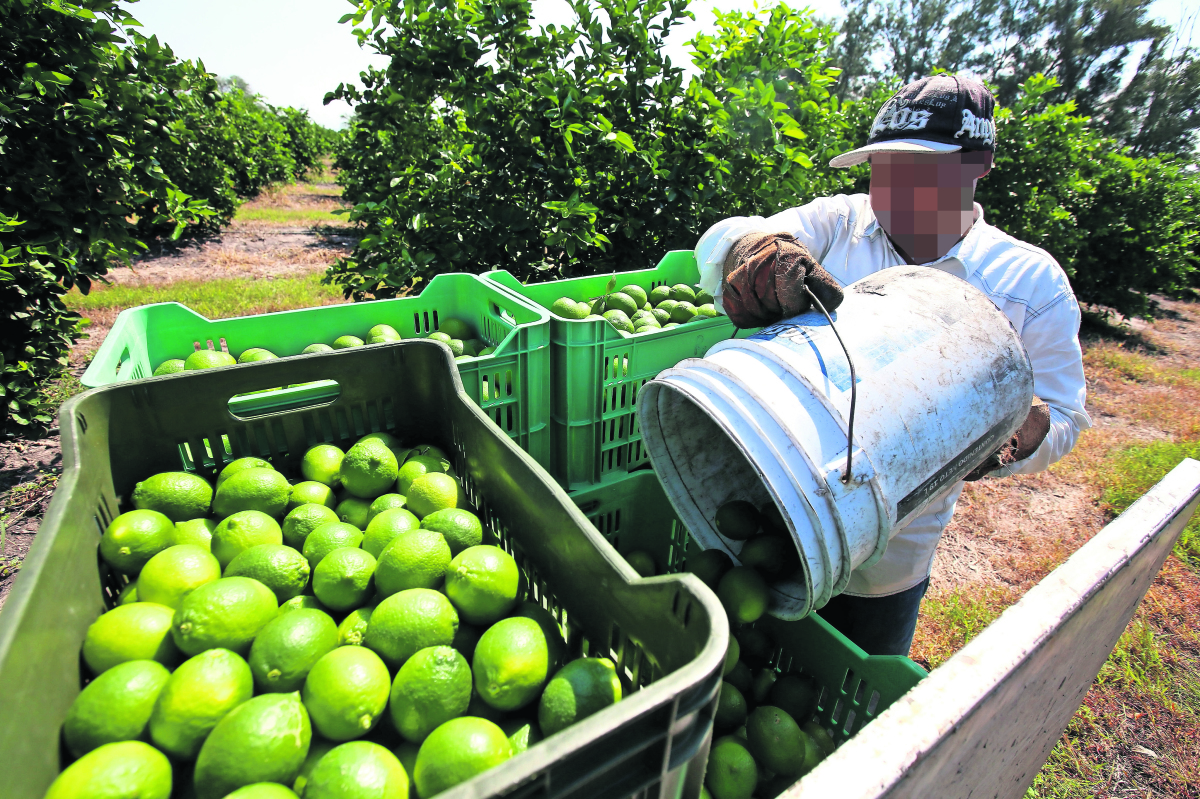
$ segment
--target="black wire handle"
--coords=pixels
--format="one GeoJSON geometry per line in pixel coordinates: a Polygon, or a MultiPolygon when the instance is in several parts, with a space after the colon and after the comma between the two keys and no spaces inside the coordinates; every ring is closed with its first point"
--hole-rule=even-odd
{"type": "Polygon", "coordinates": [[[856,371],[848,349],[844,343],[830,315],[821,302],[807,284],[802,284],[805,291],[811,299],[814,305],[826,318],[845,354],[850,368],[850,379],[851,395],[847,437],[847,458],[846,469],[841,479],[843,483],[847,483],[851,480],[852,472],[853,434],[856,407],[856,371]]]}

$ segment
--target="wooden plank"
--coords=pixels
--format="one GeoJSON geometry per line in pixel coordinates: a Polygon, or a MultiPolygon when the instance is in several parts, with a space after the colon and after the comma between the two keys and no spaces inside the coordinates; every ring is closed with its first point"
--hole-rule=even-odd
{"type": "Polygon", "coordinates": [[[783,795],[787,799],[881,799],[975,798],[1020,799],[1051,752],[1200,501],[1200,462],[1188,458],[938,669],[783,795]]]}

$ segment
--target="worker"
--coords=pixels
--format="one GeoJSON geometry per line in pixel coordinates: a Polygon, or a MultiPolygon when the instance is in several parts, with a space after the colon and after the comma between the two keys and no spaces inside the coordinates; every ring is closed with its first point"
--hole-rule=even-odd
{"type": "MultiPolygon", "coordinates": [[[[715,294],[717,305],[739,329],[765,326],[810,310],[810,291],[831,313],[842,300],[842,287],[888,267],[924,264],[964,279],[988,296],[1013,324],[1028,353],[1033,370],[1035,399],[1027,419],[1010,441],[967,476],[967,480],[1041,471],[1067,454],[1091,422],[1085,410],[1085,383],[1078,334],[1080,311],[1066,274],[1052,256],[989,225],[974,198],[976,183],[990,172],[997,144],[993,96],[979,81],[942,74],[902,86],[878,111],[865,145],[831,159],[834,169],[870,162],[870,194],[826,196],[768,217],[735,217],[718,222],[703,235],[696,247],[702,286],[715,294]]],[[[832,599],[818,614],[871,655],[908,655],[915,631],[919,605],[927,589],[937,543],[951,519],[963,485],[961,480],[894,536],[877,564],[854,571],[843,594],[832,599]]]]}

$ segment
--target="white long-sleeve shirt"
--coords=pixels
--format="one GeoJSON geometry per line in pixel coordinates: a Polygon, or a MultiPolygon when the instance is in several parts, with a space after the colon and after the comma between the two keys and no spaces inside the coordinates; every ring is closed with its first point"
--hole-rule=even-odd
{"type": "MultiPolygon", "coordinates": [[[[965,279],[988,296],[1011,321],[1025,345],[1033,368],[1035,394],[1049,405],[1051,421],[1048,436],[1030,458],[1002,469],[1003,474],[1031,473],[1043,470],[1070,452],[1082,430],[1092,426],[1084,407],[1086,391],[1078,333],[1081,313],[1065,272],[1047,252],[1013,238],[983,221],[983,209],[975,203],[974,222],[964,238],[944,256],[928,265],[965,279]]],[[[876,219],[867,194],[830,196],[768,217],[735,217],[718,222],[703,235],[695,250],[701,273],[700,285],[715,294],[718,307],[724,261],[733,242],[751,232],[792,233],[843,286],[886,268],[905,264],[876,219]]],[[[937,543],[952,516],[963,485],[960,481],[892,538],[882,559],[876,565],[853,572],[845,594],[857,596],[887,596],[913,587],[929,576],[937,543]]]]}

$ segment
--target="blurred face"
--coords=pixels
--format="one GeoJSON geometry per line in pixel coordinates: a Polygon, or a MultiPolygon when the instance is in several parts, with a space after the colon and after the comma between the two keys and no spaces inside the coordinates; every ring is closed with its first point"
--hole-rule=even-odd
{"type": "Polygon", "coordinates": [[[945,255],[965,234],[973,222],[973,200],[976,181],[990,171],[993,154],[984,152],[934,154],[900,153],[879,153],[871,156],[870,200],[876,217],[902,255],[915,264],[929,263],[945,255]]]}

